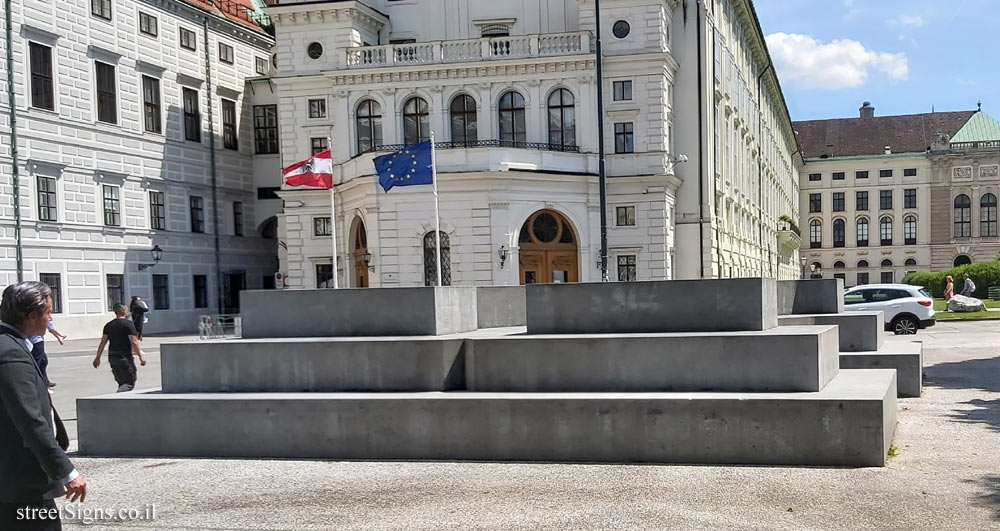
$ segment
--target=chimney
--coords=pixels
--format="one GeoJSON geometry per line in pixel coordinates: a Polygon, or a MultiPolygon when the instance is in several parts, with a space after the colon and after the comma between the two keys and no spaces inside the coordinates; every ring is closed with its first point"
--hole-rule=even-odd
{"type": "Polygon", "coordinates": [[[865,101],[862,106],[859,110],[860,112],[860,116],[862,119],[869,118],[874,118],[875,109],[869,101],[865,101]]]}
{"type": "Polygon", "coordinates": [[[884,154],[887,155],[891,155],[892,153],[892,151],[891,146],[887,145],[884,148],[884,154]]]}

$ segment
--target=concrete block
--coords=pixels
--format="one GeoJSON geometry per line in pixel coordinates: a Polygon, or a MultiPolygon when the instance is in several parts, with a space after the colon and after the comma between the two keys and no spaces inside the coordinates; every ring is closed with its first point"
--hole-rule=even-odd
{"type": "Polygon", "coordinates": [[[884,466],[896,423],[896,372],[884,370],[844,370],[819,393],[388,393],[164,394],[157,391],[120,393],[78,400],[79,453],[86,456],[120,456],[446,460],[741,464],[843,466],[884,466]]]}
{"type": "Polygon", "coordinates": [[[526,324],[526,317],[525,286],[485,286],[476,288],[477,292],[477,301],[478,323],[480,328],[523,326],[526,324]]]}
{"type": "Polygon", "coordinates": [[[842,352],[840,356],[840,368],[845,369],[895,369],[897,376],[898,397],[919,397],[922,393],[922,378],[923,374],[922,355],[922,343],[916,342],[889,342],[875,352],[842,352]]]}
{"type": "Polygon", "coordinates": [[[840,352],[876,351],[880,349],[884,343],[885,333],[883,311],[859,311],[834,314],[816,314],[780,316],[778,320],[780,326],[807,325],[835,325],[839,327],[840,352]]]}
{"type": "Polygon", "coordinates": [[[777,281],[778,315],[840,313],[844,311],[843,297],[844,289],[844,281],[840,279],[810,279],[806,280],[777,281]]]}
{"type": "Polygon", "coordinates": [[[694,332],[765,330],[777,326],[775,279],[751,279],[545,284],[526,285],[526,314],[529,334],[560,334],[694,332]]]}
{"type": "Polygon", "coordinates": [[[428,336],[416,338],[345,338],[262,340],[235,340],[172,344],[162,344],[161,349],[161,372],[163,391],[167,393],[227,392],[439,391],[465,388],[463,340],[453,336],[449,339],[428,336]]]}
{"type": "Polygon", "coordinates": [[[516,392],[650,392],[721,391],[734,392],[819,391],[836,376],[840,362],[836,328],[832,326],[775,327],[767,331],[707,333],[571,335],[518,335],[468,339],[465,368],[467,389],[473,391],[516,392]]]}
{"type": "Polygon", "coordinates": [[[410,287],[405,288],[359,288],[292,290],[255,290],[242,292],[243,338],[384,336],[439,335],[477,330],[476,287],[410,287]]]}

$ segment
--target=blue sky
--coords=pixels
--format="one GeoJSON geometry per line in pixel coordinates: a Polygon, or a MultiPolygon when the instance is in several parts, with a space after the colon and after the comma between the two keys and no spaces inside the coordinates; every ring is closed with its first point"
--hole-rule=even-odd
{"type": "Polygon", "coordinates": [[[928,113],[933,106],[938,111],[973,110],[981,99],[984,111],[1000,117],[1000,25],[1000,0],[754,0],[793,120],[856,117],[862,101],[872,101],[878,115],[928,113]]]}

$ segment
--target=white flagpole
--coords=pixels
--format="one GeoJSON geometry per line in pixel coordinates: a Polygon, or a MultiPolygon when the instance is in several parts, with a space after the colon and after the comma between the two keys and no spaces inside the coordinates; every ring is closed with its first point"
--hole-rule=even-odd
{"type": "Polygon", "coordinates": [[[432,180],[435,212],[435,234],[436,256],[436,264],[437,286],[442,286],[442,268],[441,257],[440,234],[440,221],[439,208],[438,187],[436,169],[436,160],[434,142],[435,144],[435,133],[431,131],[430,139],[431,149],[432,180]]]}
{"type": "Polygon", "coordinates": [[[339,285],[338,281],[337,258],[337,235],[336,220],[335,197],[335,189],[332,185],[330,189],[331,213],[331,227],[332,259],[332,274],[333,288],[338,289],[339,285]]]}

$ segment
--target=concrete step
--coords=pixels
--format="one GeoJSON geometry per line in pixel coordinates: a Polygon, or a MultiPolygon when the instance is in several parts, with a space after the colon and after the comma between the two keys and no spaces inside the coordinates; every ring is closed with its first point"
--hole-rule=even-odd
{"type": "Polygon", "coordinates": [[[416,391],[455,390],[515,392],[750,391],[818,391],[834,377],[839,369],[836,327],[830,326],[781,327],[758,332],[512,336],[507,328],[446,336],[347,338],[307,338],[235,340],[161,346],[162,390],[168,393],[213,392],[275,392],[416,391]]]}
{"type": "Polygon", "coordinates": [[[912,342],[890,341],[876,351],[864,352],[841,352],[840,359],[840,369],[895,369],[897,373],[897,388],[899,397],[920,397],[922,392],[922,343],[912,342]]]}
{"type": "Polygon", "coordinates": [[[885,342],[884,316],[882,311],[857,311],[832,314],[807,314],[783,316],[779,316],[778,320],[779,326],[806,325],[835,325],[840,328],[839,337],[841,352],[858,352],[879,350],[885,342]]]}
{"type": "Polygon", "coordinates": [[[896,424],[896,372],[884,370],[844,370],[818,393],[483,393],[461,392],[381,393],[178,394],[131,392],[78,400],[79,450],[83,456],[129,456],[445,460],[694,463],[845,466],[883,466],[896,424]]]}

